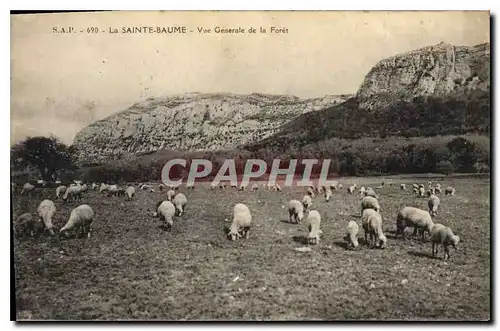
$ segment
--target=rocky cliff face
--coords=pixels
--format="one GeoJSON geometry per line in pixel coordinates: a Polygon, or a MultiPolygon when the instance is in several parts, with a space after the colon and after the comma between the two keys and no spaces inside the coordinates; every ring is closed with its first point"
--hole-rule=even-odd
{"type": "Polygon", "coordinates": [[[360,108],[371,109],[387,105],[390,100],[385,100],[385,96],[390,95],[392,99],[396,98],[408,101],[417,96],[446,96],[461,90],[479,89],[485,90],[490,88],[490,44],[486,43],[471,47],[463,46],[456,46],[444,43],[435,45],[419,49],[385,59],[376,64],[367,75],[356,95],[360,108]]]}
{"type": "Polygon", "coordinates": [[[133,105],[129,108],[90,125],[79,132],[74,139],[74,145],[78,148],[80,161],[97,162],[110,160],[132,154],[145,153],[163,149],[206,150],[212,150],[235,147],[246,143],[263,139],[275,133],[281,126],[299,115],[326,108],[344,101],[351,96],[329,96],[313,99],[302,99],[292,96],[280,96],[257,94],[244,95],[224,94],[207,94],[192,93],[162,98],[152,98],[133,105]]]}
{"type": "Polygon", "coordinates": [[[345,102],[320,111],[303,114],[286,124],[275,134],[256,143],[247,144],[246,148],[257,150],[261,148],[273,148],[281,151],[316,143],[332,138],[355,139],[363,137],[412,136],[426,136],[473,133],[486,134],[490,131],[490,44],[486,43],[470,47],[464,46],[456,46],[442,43],[384,59],[377,63],[366,76],[355,96],[345,102]]]}

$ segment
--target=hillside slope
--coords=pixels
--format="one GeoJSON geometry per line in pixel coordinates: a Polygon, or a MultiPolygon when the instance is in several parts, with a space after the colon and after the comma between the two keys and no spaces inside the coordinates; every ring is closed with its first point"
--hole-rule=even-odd
{"type": "Polygon", "coordinates": [[[342,102],[352,96],[328,96],[312,99],[302,99],[292,96],[282,96],[258,94],[243,95],[227,94],[210,94],[190,93],[162,98],[154,98],[135,104],[128,109],[117,113],[90,125],[79,132],[74,139],[74,145],[79,149],[79,160],[96,162],[119,158],[123,156],[152,152],[163,149],[204,150],[215,150],[223,148],[230,148],[253,141],[257,141],[272,135],[281,126],[299,115],[323,109],[342,102]]]}

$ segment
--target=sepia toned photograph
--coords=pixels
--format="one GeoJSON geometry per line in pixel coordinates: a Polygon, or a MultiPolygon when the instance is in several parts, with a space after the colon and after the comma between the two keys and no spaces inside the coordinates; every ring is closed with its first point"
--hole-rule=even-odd
{"type": "Polygon", "coordinates": [[[85,12],[10,12],[10,128],[12,321],[351,321],[456,321],[491,322],[492,293],[491,186],[491,102],[490,11],[89,11],[85,12]]]}

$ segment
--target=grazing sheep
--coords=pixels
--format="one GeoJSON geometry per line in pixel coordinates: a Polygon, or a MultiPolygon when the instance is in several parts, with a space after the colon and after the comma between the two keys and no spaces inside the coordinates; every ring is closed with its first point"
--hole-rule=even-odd
{"type": "Polygon", "coordinates": [[[165,229],[170,232],[173,225],[173,218],[176,212],[176,208],[172,202],[165,200],[167,201],[160,201],[157,205],[157,210],[153,215],[154,217],[158,217],[163,221],[165,229]]]}
{"type": "Polygon", "coordinates": [[[245,191],[246,189],[246,185],[241,184],[239,190],[241,191],[245,191]]]}
{"type": "Polygon", "coordinates": [[[400,188],[402,191],[406,191],[406,185],[403,183],[400,184],[400,188]]]}
{"type": "Polygon", "coordinates": [[[434,188],[436,193],[439,194],[441,193],[441,184],[437,183],[439,184],[436,184],[435,188],[434,188]]]}
{"type": "Polygon", "coordinates": [[[233,220],[228,232],[228,237],[234,241],[239,238],[243,236],[247,239],[249,238],[249,232],[251,225],[252,221],[252,217],[249,209],[246,205],[241,203],[237,203],[233,209],[233,220]]]}
{"type": "Polygon", "coordinates": [[[325,200],[328,202],[330,199],[332,195],[332,193],[331,188],[330,190],[329,188],[325,190],[325,200]]]}
{"type": "Polygon", "coordinates": [[[420,228],[422,235],[422,240],[425,241],[425,233],[426,231],[430,233],[431,229],[434,224],[432,220],[431,216],[429,212],[415,207],[405,207],[398,212],[397,216],[396,225],[397,225],[396,236],[401,234],[404,241],[405,239],[404,231],[406,227],[413,227],[414,231],[413,235],[415,236],[420,228]]]}
{"type": "Polygon", "coordinates": [[[39,218],[33,218],[32,214],[30,213],[25,213],[21,215],[16,219],[16,224],[15,228],[16,232],[18,232],[33,237],[35,233],[39,233],[42,228],[43,230],[44,226],[44,225],[41,219],[39,218]]]}
{"type": "Polygon", "coordinates": [[[354,185],[352,185],[347,188],[349,189],[347,189],[349,194],[353,194],[356,188],[356,186],[354,185]]]}
{"type": "Polygon", "coordinates": [[[437,215],[437,211],[440,203],[440,201],[439,197],[433,194],[432,194],[429,199],[428,202],[428,207],[430,215],[433,217],[437,215]]]}
{"type": "Polygon", "coordinates": [[[64,194],[66,192],[67,188],[66,186],[62,185],[63,186],[58,186],[56,189],[56,197],[58,200],[61,196],[61,194],[64,194]]]}
{"type": "Polygon", "coordinates": [[[281,186],[278,184],[276,184],[273,188],[274,191],[280,191],[281,193],[282,189],[281,191],[281,186]]]}
{"type": "Polygon", "coordinates": [[[368,208],[363,211],[362,218],[362,224],[364,231],[365,238],[365,242],[368,246],[369,242],[373,248],[374,247],[378,246],[383,249],[386,246],[387,240],[386,236],[383,234],[382,225],[382,217],[375,209],[368,208]],[[368,240],[368,234],[370,237],[370,242],[368,240]]]}
{"type": "Polygon", "coordinates": [[[20,193],[22,196],[26,191],[26,194],[31,196],[33,191],[35,188],[35,186],[29,183],[25,183],[21,192],[20,193]]]}
{"type": "Polygon", "coordinates": [[[48,230],[51,235],[54,235],[52,220],[53,217],[57,209],[53,201],[46,199],[41,202],[38,207],[37,210],[38,217],[42,220],[44,225],[45,225],[46,230],[48,230]]]}
{"type": "Polygon", "coordinates": [[[445,190],[445,195],[449,195],[448,194],[452,196],[456,195],[455,194],[455,188],[454,188],[450,186],[448,186],[445,190]]]}
{"type": "Polygon", "coordinates": [[[435,257],[438,253],[438,248],[440,243],[444,249],[444,260],[448,260],[450,256],[449,254],[449,250],[448,246],[451,245],[456,249],[458,249],[458,244],[460,240],[459,236],[454,234],[450,228],[445,226],[437,223],[432,227],[430,235],[432,244],[432,256],[435,257]]]}
{"type": "Polygon", "coordinates": [[[111,185],[109,185],[108,188],[108,196],[112,195],[117,196],[118,196],[119,192],[119,189],[117,185],[115,184],[111,185]]]}
{"type": "Polygon", "coordinates": [[[92,183],[91,188],[91,190],[97,190],[99,187],[100,186],[96,183],[92,183]]]}
{"type": "Polygon", "coordinates": [[[424,184],[419,184],[418,187],[420,188],[424,188],[425,190],[425,188],[424,184]]]}
{"type": "Polygon", "coordinates": [[[316,188],[317,193],[320,194],[325,190],[326,190],[326,188],[318,184],[316,188]]]}
{"type": "Polygon", "coordinates": [[[304,208],[302,204],[302,203],[297,200],[291,200],[288,205],[289,215],[289,219],[290,223],[297,223],[302,222],[302,220],[304,216],[304,208]]]}
{"type": "Polygon", "coordinates": [[[254,183],[251,188],[253,192],[254,191],[257,191],[259,187],[260,186],[256,183],[254,183]]]}
{"type": "Polygon", "coordinates": [[[143,184],[139,186],[140,190],[151,190],[152,188],[152,186],[151,185],[143,184]]]}
{"type": "Polygon", "coordinates": [[[105,184],[106,183],[101,183],[101,185],[99,189],[99,193],[107,193],[109,189],[109,185],[105,184]]]}
{"type": "Polygon", "coordinates": [[[89,205],[84,204],[75,208],[71,211],[70,216],[68,221],[64,227],[60,229],[60,235],[67,236],[68,232],[73,229],[79,230],[79,227],[82,231],[82,238],[86,233],[89,238],[91,234],[91,225],[94,219],[94,213],[92,209],[89,205]]]}
{"type": "Polygon", "coordinates": [[[302,200],[302,204],[304,207],[304,211],[307,211],[312,205],[312,200],[310,196],[309,195],[305,195],[302,200]]]}
{"type": "Polygon", "coordinates": [[[374,188],[368,187],[365,191],[364,193],[365,197],[368,196],[370,196],[378,199],[378,197],[373,189],[374,188]]]}
{"type": "Polygon", "coordinates": [[[187,200],[186,196],[182,193],[178,193],[173,199],[172,201],[176,208],[176,211],[178,216],[182,216],[183,211],[184,212],[186,204],[187,204],[187,200]]]}
{"type": "Polygon", "coordinates": [[[212,182],[210,188],[211,186],[211,190],[215,190],[217,188],[217,184],[213,183],[212,182]]]}
{"type": "Polygon", "coordinates": [[[135,196],[135,188],[132,186],[128,186],[126,190],[126,195],[128,200],[132,200],[135,196]]]}
{"type": "Polygon", "coordinates": [[[168,191],[167,192],[167,199],[168,201],[172,201],[173,197],[177,194],[176,193],[174,190],[170,190],[168,191]]]}
{"type": "Polygon", "coordinates": [[[338,185],[338,189],[341,190],[343,187],[343,185],[339,183],[338,185]]]}
{"type": "Polygon", "coordinates": [[[71,201],[81,200],[81,187],[77,186],[69,186],[71,187],[67,188],[62,198],[64,202],[71,201]]]}
{"type": "Polygon", "coordinates": [[[361,204],[361,215],[365,209],[373,209],[378,212],[380,212],[380,205],[377,199],[371,196],[367,196],[363,198],[361,204]]]}
{"type": "Polygon", "coordinates": [[[314,245],[319,243],[321,233],[323,232],[320,229],[321,217],[318,211],[316,210],[311,210],[308,215],[307,220],[309,233],[308,236],[308,243],[314,245]]]}
{"type": "Polygon", "coordinates": [[[414,187],[413,190],[413,194],[418,195],[419,195],[419,189],[414,187]]]}
{"type": "Polygon", "coordinates": [[[425,195],[425,189],[422,185],[420,188],[419,186],[418,195],[420,197],[424,197],[425,195]]]}
{"type": "Polygon", "coordinates": [[[365,194],[366,190],[366,189],[363,185],[360,189],[360,196],[365,194]]]}
{"type": "Polygon", "coordinates": [[[314,188],[312,187],[308,187],[307,192],[308,195],[312,197],[316,196],[315,195],[314,192],[314,188]]]}
{"type": "Polygon", "coordinates": [[[415,183],[414,185],[413,183],[413,188],[418,190],[419,189],[419,185],[415,183]]]}
{"type": "Polygon", "coordinates": [[[357,248],[359,245],[358,241],[357,236],[359,232],[359,228],[358,224],[354,221],[350,221],[348,224],[346,234],[345,240],[348,242],[348,247],[351,248],[357,248]]]}
{"type": "Polygon", "coordinates": [[[333,192],[333,190],[337,190],[338,188],[338,181],[335,181],[330,184],[330,188],[333,192]]]}

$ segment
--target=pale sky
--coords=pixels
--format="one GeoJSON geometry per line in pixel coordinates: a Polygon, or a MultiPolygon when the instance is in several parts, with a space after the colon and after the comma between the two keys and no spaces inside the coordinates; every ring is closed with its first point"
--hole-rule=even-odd
{"type": "Polygon", "coordinates": [[[146,98],[189,92],[209,92],[289,94],[304,97],[318,97],[330,94],[355,93],[370,69],[381,59],[415,49],[444,42],[456,45],[474,45],[490,41],[489,12],[314,12],[310,11],[302,12],[124,12],[11,15],[11,140],[19,140],[28,135],[43,135],[54,134],[67,143],[71,143],[76,133],[91,122],[108,116],[146,98]],[[165,26],[187,26],[188,34],[181,35],[85,33],[67,34],[52,34],[53,27],[75,27],[77,31],[95,26],[102,30],[135,26],[165,26]],[[286,27],[288,34],[245,34],[241,35],[197,34],[197,27],[213,28],[217,26],[234,28],[265,27],[286,27]]]}

